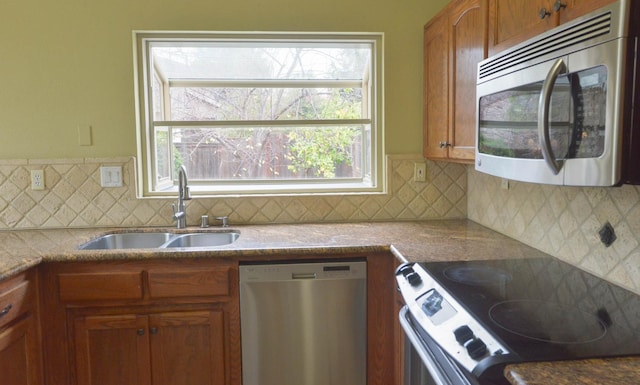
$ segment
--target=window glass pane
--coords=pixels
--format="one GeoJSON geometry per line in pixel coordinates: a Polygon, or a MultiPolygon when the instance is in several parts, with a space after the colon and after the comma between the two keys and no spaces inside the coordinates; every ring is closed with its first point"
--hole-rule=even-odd
{"type": "Polygon", "coordinates": [[[162,89],[162,85],[156,73],[152,78],[152,98],[153,119],[157,121],[158,120],[163,120],[163,110],[164,112],[163,104],[162,89]]]}
{"type": "Polygon", "coordinates": [[[155,153],[156,175],[156,181],[159,182],[170,179],[172,177],[171,173],[172,167],[171,154],[169,136],[169,130],[165,127],[156,128],[154,137],[155,141],[155,153]]]}
{"type": "Polygon", "coordinates": [[[191,180],[282,180],[362,178],[362,144],[369,140],[363,136],[371,131],[361,125],[334,127],[258,127],[240,128],[236,127],[212,128],[172,128],[173,145],[181,162],[186,166],[191,180]]]}
{"type": "Polygon", "coordinates": [[[362,90],[358,88],[238,88],[172,87],[170,92],[171,98],[171,120],[176,121],[203,120],[314,120],[341,119],[363,119],[362,98],[362,90]]]}
{"type": "Polygon", "coordinates": [[[232,41],[190,42],[152,42],[152,56],[154,64],[167,79],[290,79],[362,79],[369,64],[371,56],[371,46],[367,44],[306,42],[250,42],[232,41]]]}

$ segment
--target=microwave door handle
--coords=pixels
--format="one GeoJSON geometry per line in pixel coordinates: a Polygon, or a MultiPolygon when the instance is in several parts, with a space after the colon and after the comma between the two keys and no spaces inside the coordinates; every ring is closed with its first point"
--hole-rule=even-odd
{"type": "Polygon", "coordinates": [[[556,175],[560,172],[563,164],[562,160],[556,160],[551,146],[549,128],[549,113],[552,91],[559,74],[566,72],[566,65],[562,59],[558,59],[551,68],[542,86],[539,102],[538,117],[538,133],[543,157],[551,171],[556,175]]]}

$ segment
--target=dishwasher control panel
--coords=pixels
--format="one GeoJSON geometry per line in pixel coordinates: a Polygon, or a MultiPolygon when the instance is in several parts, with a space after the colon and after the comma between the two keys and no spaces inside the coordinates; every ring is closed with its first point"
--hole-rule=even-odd
{"type": "Polygon", "coordinates": [[[362,261],[350,262],[329,262],[307,263],[291,263],[249,264],[240,266],[240,281],[261,281],[284,280],[311,279],[323,280],[324,279],[361,279],[366,278],[366,262],[362,261]]]}

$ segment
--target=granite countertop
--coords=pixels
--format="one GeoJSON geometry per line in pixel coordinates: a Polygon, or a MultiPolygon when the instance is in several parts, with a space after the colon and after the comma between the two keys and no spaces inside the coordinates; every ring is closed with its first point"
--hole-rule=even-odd
{"type": "MultiPolygon", "coordinates": [[[[111,228],[30,230],[0,231],[0,280],[4,279],[44,262],[115,260],[127,259],[225,257],[245,260],[253,258],[268,259],[273,255],[289,255],[299,257],[310,255],[374,252],[390,252],[401,262],[413,262],[447,260],[500,259],[538,257],[546,254],[468,220],[439,220],[419,222],[384,222],[362,223],[265,225],[232,226],[227,229],[213,227],[205,230],[195,227],[186,231],[239,231],[241,235],[237,241],[232,244],[211,249],[139,249],[117,250],[78,250],[77,246],[104,234],[127,231],[178,231],[172,228],[147,228],[135,229],[111,228]]],[[[640,374],[640,358],[575,361],[544,363],[529,363],[507,366],[505,370],[507,377],[514,385],[611,384],[619,385],[636,384],[640,374]]]]}
{"type": "Polygon", "coordinates": [[[627,358],[601,359],[531,363],[510,365],[506,368],[505,375],[512,384],[517,385],[624,385],[638,384],[640,380],[640,358],[634,357],[627,358]]]}
{"type": "Polygon", "coordinates": [[[181,231],[223,231],[236,230],[240,232],[240,238],[232,244],[211,249],[138,249],[116,250],[78,250],[77,246],[104,234],[127,231],[179,231],[172,228],[111,229],[107,228],[0,231],[0,280],[45,261],[70,261],[163,258],[226,257],[242,259],[257,257],[266,258],[270,255],[307,255],[312,254],[378,252],[390,251],[401,261],[447,260],[520,258],[545,255],[539,251],[468,220],[440,220],[420,222],[390,222],[323,224],[260,225],[232,226],[226,229],[212,227],[205,230],[196,227],[181,231]]]}

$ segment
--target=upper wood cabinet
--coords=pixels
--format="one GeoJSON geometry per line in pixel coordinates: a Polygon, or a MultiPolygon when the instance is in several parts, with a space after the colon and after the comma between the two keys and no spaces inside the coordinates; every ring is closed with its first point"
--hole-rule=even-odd
{"type": "Polygon", "coordinates": [[[574,19],[610,3],[616,0],[487,0],[489,20],[488,25],[488,54],[491,56],[505,49],[515,45],[563,23],[574,19]]]}
{"type": "Polygon", "coordinates": [[[426,158],[438,160],[447,160],[468,163],[472,163],[475,155],[475,130],[476,118],[475,97],[477,63],[486,57],[486,14],[479,0],[454,0],[424,27],[424,110],[423,131],[424,136],[423,151],[426,158]]]}
{"type": "Polygon", "coordinates": [[[427,24],[424,29],[424,75],[423,138],[423,150],[425,158],[436,159],[447,159],[448,148],[441,144],[449,141],[448,136],[448,106],[449,84],[448,70],[449,25],[447,12],[443,12],[438,15],[427,24]]]}

